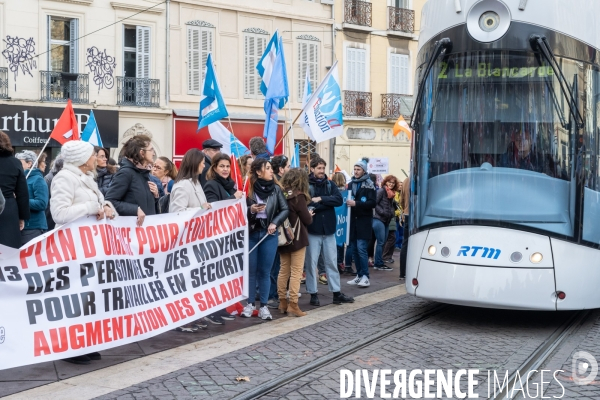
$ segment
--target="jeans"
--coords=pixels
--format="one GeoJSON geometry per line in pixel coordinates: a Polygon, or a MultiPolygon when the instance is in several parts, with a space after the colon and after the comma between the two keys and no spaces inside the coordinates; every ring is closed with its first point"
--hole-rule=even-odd
{"type": "Polygon", "coordinates": [[[401,226],[400,225],[399,219],[397,219],[396,222],[396,233],[395,231],[396,238],[396,242],[395,247],[400,248],[402,247],[403,237],[403,227],[401,226]]]}
{"type": "Polygon", "coordinates": [[[47,231],[40,229],[23,229],[21,232],[21,237],[22,245],[24,245],[28,242],[45,233],[47,231]]]}
{"type": "Polygon", "coordinates": [[[322,274],[326,274],[326,269],[324,260],[322,254],[319,257],[317,265],[318,274],[320,275],[322,274]]]}
{"type": "Polygon", "coordinates": [[[278,277],[280,270],[281,264],[280,255],[278,251],[275,256],[274,262],[271,270],[270,277],[270,286],[269,299],[278,299],[278,292],[277,288],[278,284],[278,277]]]}
{"type": "Polygon", "coordinates": [[[344,262],[344,245],[340,246],[337,246],[337,264],[343,264],[344,262]]]}
{"type": "Polygon", "coordinates": [[[336,242],[335,235],[316,235],[308,234],[309,245],[306,250],[305,268],[306,272],[306,289],[309,294],[315,294],[318,292],[317,283],[317,265],[320,254],[322,255],[326,270],[329,292],[340,292],[340,277],[336,262],[336,242]]]}
{"type": "Polygon", "coordinates": [[[354,259],[358,277],[367,276],[365,277],[369,278],[368,264],[368,250],[369,240],[360,239],[356,239],[350,242],[353,247],[354,259]]]}
{"type": "Polygon", "coordinates": [[[278,240],[277,235],[269,235],[266,229],[260,229],[249,234],[249,248],[251,249],[264,237],[268,235],[249,256],[249,291],[248,304],[254,304],[255,300],[257,283],[258,284],[260,296],[260,305],[263,306],[267,305],[270,288],[270,274],[278,247],[277,244],[278,240]]]}
{"type": "Polygon", "coordinates": [[[374,266],[380,267],[384,265],[383,256],[383,248],[384,244],[387,240],[389,229],[389,224],[385,224],[381,221],[374,218],[372,225],[374,233],[376,237],[376,244],[375,255],[374,266]]]}
{"type": "Polygon", "coordinates": [[[395,236],[395,231],[389,231],[388,234],[387,240],[384,245],[383,252],[383,258],[384,260],[388,259],[392,259],[395,248],[396,237],[395,236]]]}
{"type": "Polygon", "coordinates": [[[277,288],[279,298],[285,299],[288,282],[289,280],[289,303],[298,303],[298,295],[300,288],[300,282],[305,261],[306,248],[301,249],[291,253],[284,253],[280,255],[281,265],[279,276],[278,275],[277,288]]]}
{"type": "Polygon", "coordinates": [[[354,251],[354,247],[352,242],[350,241],[347,247],[346,246],[345,262],[345,266],[347,267],[351,267],[353,262],[354,251]]]}
{"type": "Polygon", "coordinates": [[[406,274],[406,266],[408,246],[409,230],[409,224],[410,216],[406,214],[405,218],[403,234],[403,239],[401,251],[400,256],[400,278],[404,278],[406,274]]]}

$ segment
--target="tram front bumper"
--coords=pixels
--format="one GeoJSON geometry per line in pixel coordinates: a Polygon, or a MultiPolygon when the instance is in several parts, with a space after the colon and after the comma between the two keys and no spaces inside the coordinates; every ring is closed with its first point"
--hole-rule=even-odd
{"type": "MultiPolygon", "coordinates": [[[[507,268],[447,263],[421,259],[418,271],[418,285],[413,289],[416,296],[439,302],[461,305],[491,308],[532,310],[556,310],[556,305],[554,273],[553,268],[507,268]]],[[[406,281],[407,287],[413,283],[406,281]]]]}

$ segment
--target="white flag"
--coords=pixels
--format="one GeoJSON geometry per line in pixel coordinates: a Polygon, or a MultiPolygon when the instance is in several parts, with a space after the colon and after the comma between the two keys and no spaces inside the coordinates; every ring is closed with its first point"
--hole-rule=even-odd
{"type": "Polygon", "coordinates": [[[341,95],[341,90],[336,61],[315,92],[304,106],[302,111],[306,113],[308,124],[314,140],[318,143],[325,141],[343,134],[342,102],[341,95]]]}
{"type": "MultiPolygon", "coordinates": [[[[312,92],[311,84],[310,79],[310,71],[309,66],[307,66],[306,73],[304,89],[302,104],[304,108],[307,103],[310,99],[312,92]]],[[[308,117],[304,111],[298,120],[298,124],[302,127],[304,131],[311,140],[316,141],[312,134],[312,132],[308,123],[308,117]]]]}
{"type": "Polygon", "coordinates": [[[210,134],[211,138],[217,141],[223,145],[221,152],[228,155],[231,155],[231,138],[232,134],[221,122],[217,121],[212,123],[208,125],[208,130],[210,134]]]}

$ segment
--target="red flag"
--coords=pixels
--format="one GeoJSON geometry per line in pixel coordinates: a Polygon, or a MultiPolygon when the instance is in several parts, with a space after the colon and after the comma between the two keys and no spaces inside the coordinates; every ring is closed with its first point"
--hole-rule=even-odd
{"type": "Polygon", "coordinates": [[[59,142],[62,145],[68,141],[73,140],[80,140],[77,121],[74,112],[72,105],[70,98],[60,118],[57,122],[50,136],[52,138],[59,142]]]}
{"type": "Polygon", "coordinates": [[[243,189],[242,182],[243,182],[238,164],[235,155],[231,154],[231,164],[232,162],[231,171],[231,175],[233,180],[235,181],[237,190],[243,191],[241,190],[243,189]]]}

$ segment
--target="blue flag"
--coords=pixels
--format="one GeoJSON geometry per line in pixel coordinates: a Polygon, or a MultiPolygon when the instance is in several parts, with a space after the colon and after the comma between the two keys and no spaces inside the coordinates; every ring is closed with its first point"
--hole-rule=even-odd
{"type": "MultiPolygon", "coordinates": [[[[273,35],[266,48],[259,62],[256,66],[257,71],[262,79],[260,89],[263,95],[267,97],[267,92],[272,78],[275,67],[276,59],[280,49],[282,49],[282,45],[281,38],[277,30],[273,35]]],[[[279,100],[278,109],[282,109],[287,101],[287,94],[286,97],[279,100]]]]}
{"type": "Polygon", "coordinates": [[[81,140],[88,142],[95,146],[104,147],[102,142],[96,120],[94,115],[93,110],[90,110],[90,114],[86,126],[81,134],[81,140]]]}
{"type": "Polygon", "coordinates": [[[250,154],[250,150],[238,139],[232,134],[231,135],[231,139],[230,143],[231,149],[231,154],[234,155],[238,159],[242,156],[248,154],[250,154]]]}
{"type": "Polygon", "coordinates": [[[212,56],[210,53],[207,58],[206,71],[203,86],[202,96],[200,102],[198,125],[197,131],[210,124],[228,116],[228,114],[223,97],[220,91],[215,70],[212,60],[212,56]]]}
{"type": "Polygon", "coordinates": [[[300,155],[299,157],[300,151],[300,147],[299,143],[296,143],[294,147],[294,153],[290,163],[291,168],[299,168],[300,166],[300,155]]]}
{"type": "Polygon", "coordinates": [[[282,39],[280,36],[279,41],[279,49],[276,55],[275,61],[273,65],[267,90],[265,96],[265,101],[264,108],[266,115],[264,133],[267,149],[270,154],[274,154],[276,142],[276,136],[278,124],[278,113],[281,106],[281,102],[285,103],[289,95],[289,91],[285,58],[283,47],[282,39]]]}

